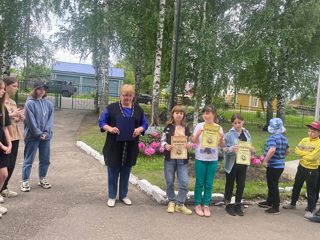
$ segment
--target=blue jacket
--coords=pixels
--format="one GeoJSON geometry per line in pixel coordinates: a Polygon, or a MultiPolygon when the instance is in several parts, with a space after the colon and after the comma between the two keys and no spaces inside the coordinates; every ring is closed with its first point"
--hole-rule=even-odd
{"type": "MultiPolygon", "coordinates": [[[[234,128],[231,128],[227,134],[224,137],[225,144],[223,148],[224,164],[224,168],[225,172],[230,173],[235,163],[236,157],[236,152],[234,152],[232,148],[233,146],[237,145],[239,138],[240,134],[238,134],[234,128]]],[[[251,137],[249,132],[244,128],[242,128],[243,132],[247,139],[247,142],[251,142],[251,137]]]]}
{"type": "Polygon", "coordinates": [[[54,110],[53,106],[51,102],[44,98],[40,100],[35,98],[29,97],[25,103],[25,107],[24,134],[24,140],[30,140],[39,139],[43,134],[47,135],[46,141],[52,138],[53,119],[53,114],[54,110]]]}

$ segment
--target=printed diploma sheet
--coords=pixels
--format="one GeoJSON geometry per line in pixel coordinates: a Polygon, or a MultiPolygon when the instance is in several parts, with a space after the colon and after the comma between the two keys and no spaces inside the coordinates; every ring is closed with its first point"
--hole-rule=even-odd
{"type": "Polygon", "coordinates": [[[171,144],[173,147],[173,148],[170,153],[170,158],[173,159],[187,159],[187,150],[185,147],[185,146],[187,143],[188,136],[171,136],[171,144]]]}
{"type": "Polygon", "coordinates": [[[251,142],[242,141],[238,141],[239,150],[238,150],[237,154],[236,163],[239,164],[250,165],[250,158],[251,154],[250,152],[251,142]]]}
{"type": "Polygon", "coordinates": [[[213,125],[209,124],[204,124],[203,129],[201,143],[201,147],[209,148],[214,149],[218,148],[218,138],[220,131],[220,126],[213,125]]]}

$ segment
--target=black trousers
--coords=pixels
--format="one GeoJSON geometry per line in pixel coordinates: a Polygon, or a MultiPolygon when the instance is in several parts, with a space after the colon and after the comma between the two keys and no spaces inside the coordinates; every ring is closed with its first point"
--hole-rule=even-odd
{"type": "Polygon", "coordinates": [[[12,141],[12,149],[10,154],[9,155],[9,165],[7,169],[8,169],[8,176],[5,181],[3,186],[0,192],[1,192],[6,189],[9,181],[13,173],[16,163],[17,156],[19,144],[19,140],[14,140],[16,141],[12,141]]]}
{"type": "Polygon", "coordinates": [[[235,202],[240,204],[241,202],[245,186],[246,175],[247,169],[247,165],[239,164],[235,163],[230,173],[226,173],[226,177],[225,194],[225,202],[230,202],[232,196],[234,185],[235,180],[237,185],[236,193],[236,197],[235,202]]]}
{"type": "Polygon", "coordinates": [[[296,205],[296,203],[299,197],[301,189],[305,181],[306,181],[307,188],[308,204],[308,211],[312,212],[315,203],[316,187],[318,179],[318,169],[308,169],[304,167],[299,164],[295,178],[295,180],[292,193],[291,201],[291,205],[296,205]]]}
{"type": "Polygon", "coordinates": [[[280,204],[279,189],[279,179],[284,170],[284,168],[274,168],[268,167],[266,170],[267,183],[268,187],[268,194],[267,201],[273,208],[277,208],[278,209],[280,204]]]}
{"type": "Polygon", "coordinates": [[[315,204],[316,204],[319,199],[320,185],[320,166],[319,164],[318,171],[318,179],[316,189],[315,204]]]}

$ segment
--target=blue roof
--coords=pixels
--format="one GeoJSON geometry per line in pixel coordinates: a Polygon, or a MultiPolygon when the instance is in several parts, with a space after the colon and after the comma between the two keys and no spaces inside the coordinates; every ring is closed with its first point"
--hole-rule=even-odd
{"type": "MultiPolygon", "coordinates": [[[[80,74],[94,75],[95,73],[93,66],[89,64],[72,63],[66,62],[62,62],[58,61],[52,68],[52,72],[64,72],[80,74]]],[[[124,78],[124,71],[122,68],[118,68],[108,67],[109,71],[108,72],[110,77],[115,77],[124,78]]]]}

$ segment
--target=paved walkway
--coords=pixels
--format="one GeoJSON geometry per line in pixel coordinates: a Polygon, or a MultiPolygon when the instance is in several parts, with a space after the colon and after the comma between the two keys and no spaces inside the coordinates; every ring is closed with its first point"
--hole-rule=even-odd
{"type": "MultiPolygon", "coordinates": [[[[75,144],[74,136],[84,116],[85,111],[69,110],[55,111],[54,137],[52,141],[52,158],[48,178],[52,185],[52,189],[46,190],[37,186],[37,160],[33,168],[30,182],[31,192],[27,193],[21,193],[17,198],[7,199],[3,206],[8,207],[8,213],[0,219],[0,240],[15,239],[51,239],[81,240],[86,239],[206,239],[240,239],[260,239],[319,239],[319,224],[312,223],[303,218],[305,204],[299,205],[297,210],[281,210],[281,215],[266,215],[264,210],[256,206],[248,206],[244,217],[233,217],[226,214],[223,207],[211,206],[212,214],[211,218],[199,217],[194,214],[187,216],[177,213],[169,215],[166,211],[166,206],[158,204],[135,186],[130,185],[129,196],[133,202],[133,206],[126,206],[118,201],[114,209],[106,206],[107,192],[107,168],[78,148],[75,144]]],[[[17,166],[10,184],[12,190],[19,191],[22,161],[23,141],[20,147],[17,166]]]]}

